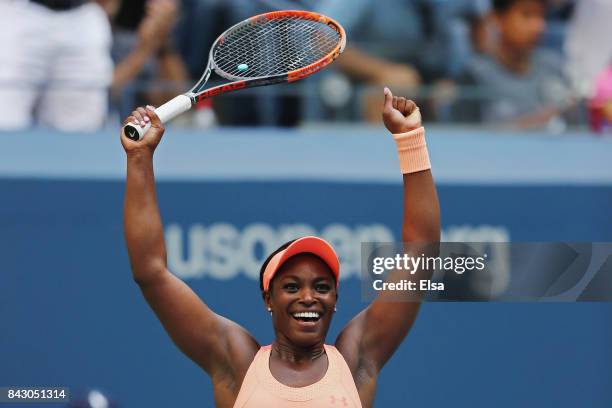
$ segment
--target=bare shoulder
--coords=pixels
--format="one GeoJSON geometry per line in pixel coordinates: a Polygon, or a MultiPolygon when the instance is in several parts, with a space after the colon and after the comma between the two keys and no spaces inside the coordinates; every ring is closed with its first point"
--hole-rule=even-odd
{"type": "Polygon", "coordinates": [[[366,320],[367,308],[354,317],[344,328],[337,337],[335,346],[344,358],[357,384],[364,380],[363,376],[366,372],[368,377],[375,377],[377,371],[372,369],[376,366],[369,363],[364,349],[363,338],[366,325],[366,320]]]}
{"type": "Polygon", "coordinates": [[[224,334],[222,348],[225,350],[223,362],[211,375],[215,397],[216,406],[221,407],[232,407],[237,397],[246,374],[260,347],[259,343],[255,339],[245,328],[235,322],[221,316],[219,316],[219,322],[223,329],[224,334]]]}
{"type": "Polygon", "coordinates": [[[363,329],[364,313],[363,311],[350,320],[339,334],[334,345],[344,358],[350,370],[354,373],[359,364],[360,335],[363,329]]]}
{"type": "Polygon", "coordinates": [[[241,382],[260,347],[256,339],[243,327],[237,323],[219,315],[220,322],[223,326],[226,334],[224,347],[226,351],[227,365],[235,375],[241,382]]]}

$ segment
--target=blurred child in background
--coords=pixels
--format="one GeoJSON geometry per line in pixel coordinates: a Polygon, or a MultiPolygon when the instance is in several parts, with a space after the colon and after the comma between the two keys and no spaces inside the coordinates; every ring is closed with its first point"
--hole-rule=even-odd
{"type": "Polygon", "coordinates": [[[492,20],[494,25],[494,38],[486,54],[476,57],[470,66],[468,75],[473,83],[486,88],[489,98],[481,103],[480,110],[481,119],[488,123],[504,124],[520,128],[540,128],[558,124],[561,119],[561,115],[572,103],[571,90],[563,70],[563,61],[560,55],[552,50],[537,46],[546,28],[546,0],[493,0],[492,20]]]}

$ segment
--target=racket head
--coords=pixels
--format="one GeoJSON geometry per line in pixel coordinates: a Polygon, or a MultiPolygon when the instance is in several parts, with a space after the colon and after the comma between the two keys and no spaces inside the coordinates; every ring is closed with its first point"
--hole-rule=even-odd
{"type": "MultiPolygon", "coordinates": [[[[220,76],[229,80],[244,83],[244,87],[262,85],[286,81],[293,82],[319,71],[332,62],[342,53],[346,44],[346,34],[341,25],[333,19],[317,13],[299,10],[284,10],[260,14],[245,20],[231,27],[218,37],[210,50],[208,72],[211,68],[220,76]]],[[[195,93],[201,91],[206,81],[202,81],[191,91],[195,93]]]]}

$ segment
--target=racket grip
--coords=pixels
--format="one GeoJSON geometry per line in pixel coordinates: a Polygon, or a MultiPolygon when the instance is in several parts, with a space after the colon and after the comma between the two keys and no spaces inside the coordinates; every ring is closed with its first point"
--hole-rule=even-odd
{"type": "MultiPolygon", "coordinates": [[[[168,122],[177,116],[189,110],[192,105],[191,98],[185,95],[179,95],[154,110],[163,124],[168,122]]],[[[144,127],[138,125],[130,124],[125,125],[124,130],[125,136],[131,140],[138,141],[142,139],[151,126],[148,122],[144,127]]]]}

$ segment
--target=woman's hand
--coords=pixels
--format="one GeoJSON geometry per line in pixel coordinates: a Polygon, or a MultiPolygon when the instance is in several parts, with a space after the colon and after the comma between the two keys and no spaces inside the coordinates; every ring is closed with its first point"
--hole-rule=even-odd
{"type": "Polygon", "coordinates": [[[140,107],[133,111],[131,115],[127,117],[123,124],[121,131],[121,142],[125,151],[128,156],[143,153],[147,153],[152,155],[160,141],[164,133],[165,129],[163,124],[155,112],[153,106],[147,106],[146,108],[140,107]],[[149,122],[151,126],[140,141],[135,141],[128,139],[124,133],[125,125],[130,124],[143,127],[147,125],[149,122]]]}
{"type": "Polygon", "coordinates": [[[414,101],[401,97],[394,97],[388,87],[384,87],[384,94],[385,98],[382,116],[384,124],[389,131],[394,134],[403,133],[416,129],[422,126],[422,122],[420,110],[414,101]]]}

